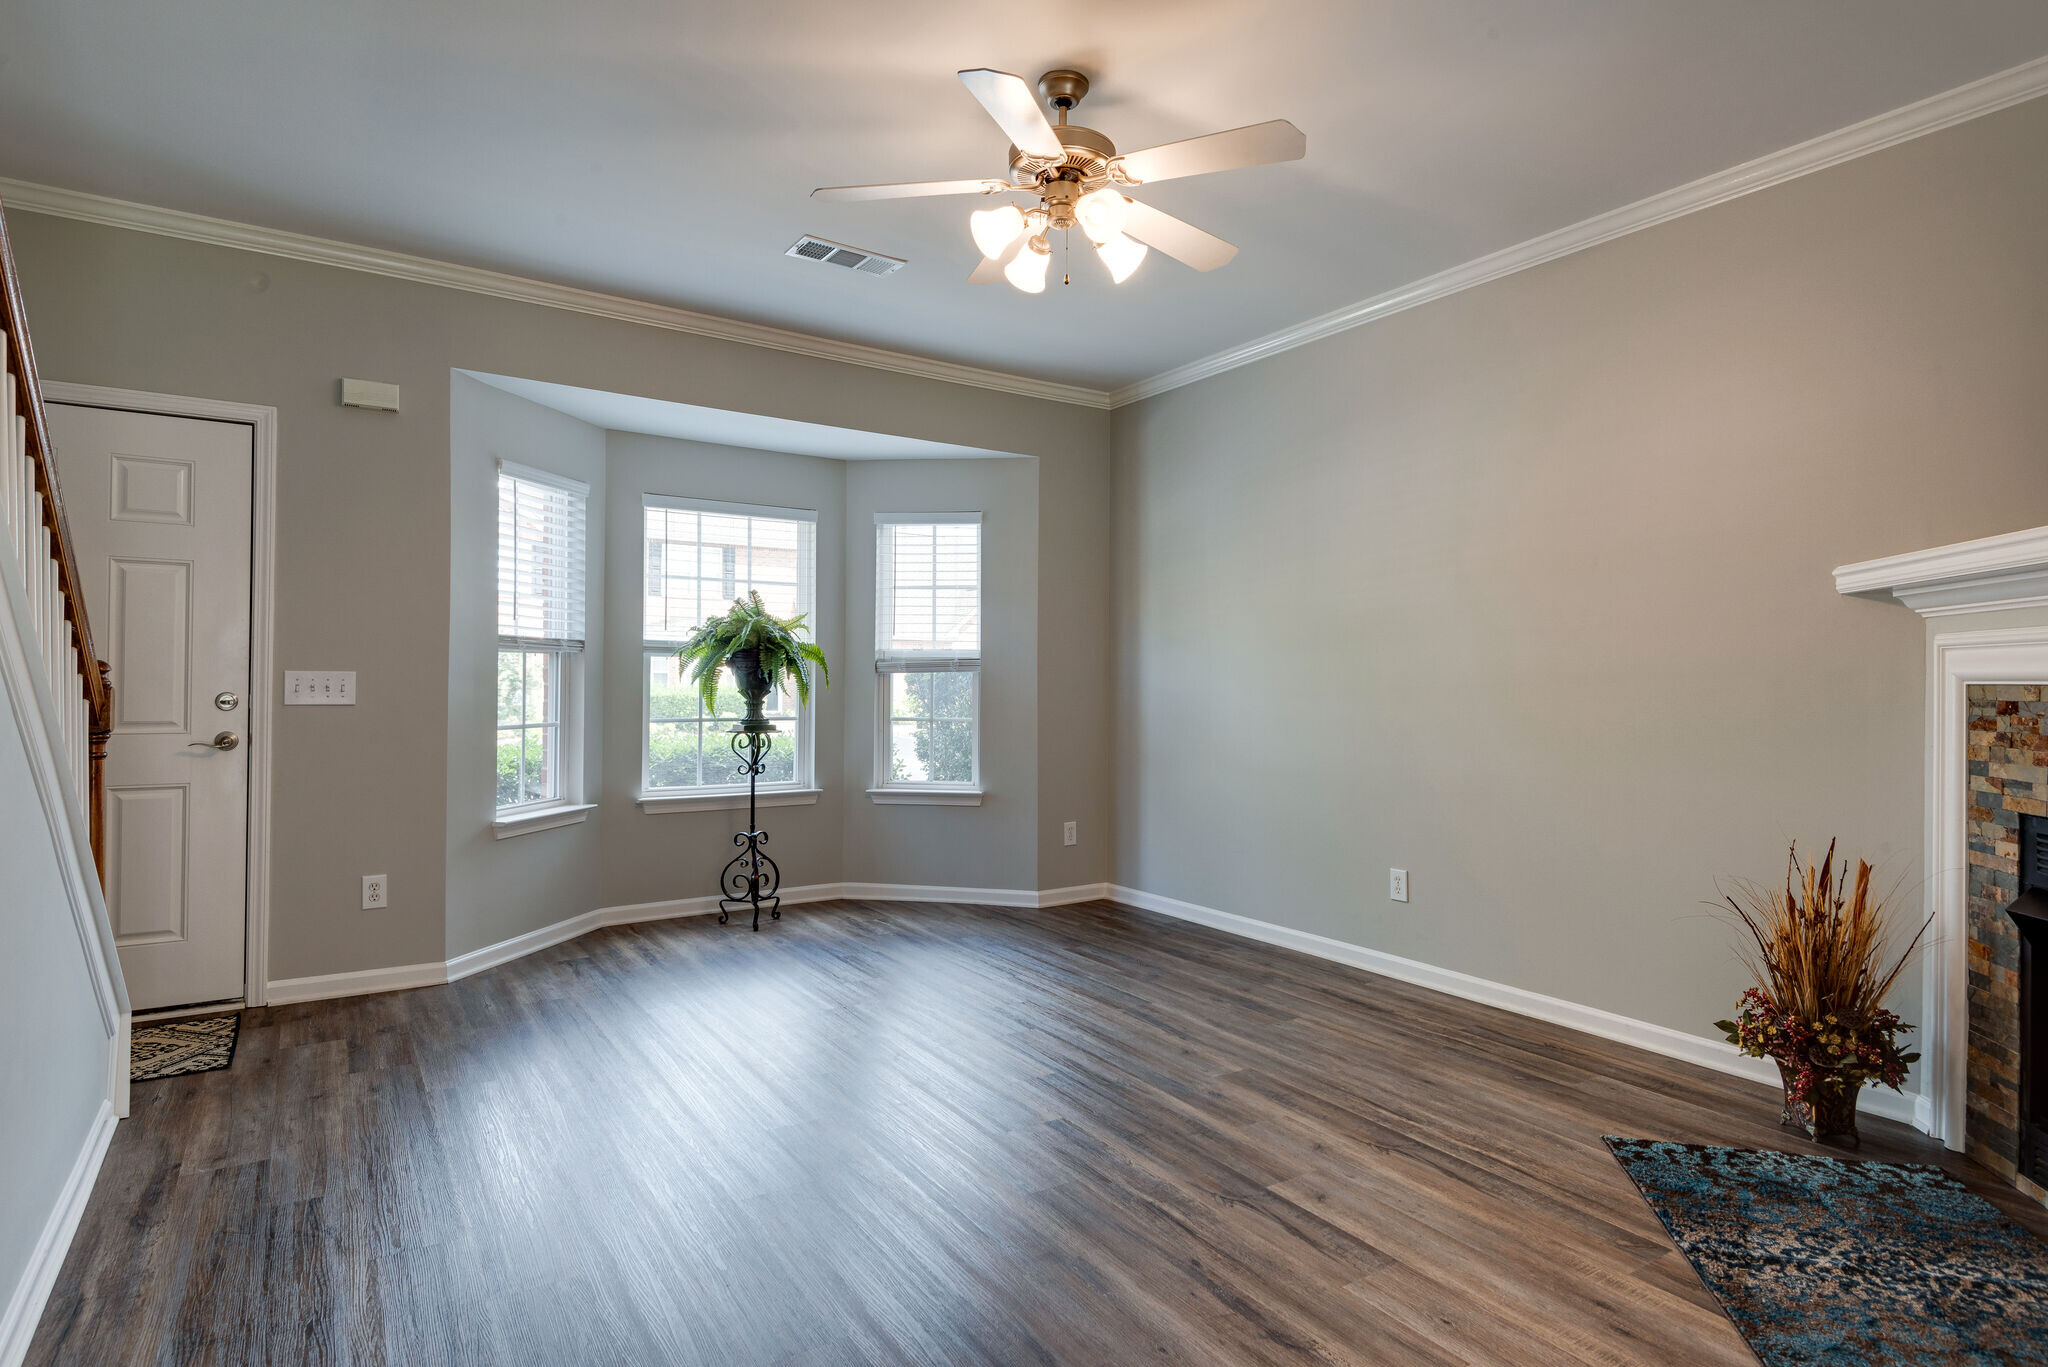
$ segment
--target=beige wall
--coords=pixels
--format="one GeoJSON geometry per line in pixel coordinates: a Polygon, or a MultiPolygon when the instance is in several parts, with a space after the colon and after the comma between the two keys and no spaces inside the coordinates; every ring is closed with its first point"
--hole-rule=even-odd
{"type": "Polygon", "coordinates": [[[1008,460],[857,462],[848,466],[846,521],[846,647],[842,694],[846,710],[845,767],[848,807],[844,835],[846,881],[1007,889],[1037,889],[1034,828],[1039,818],[1039,699],[1040,461],[1008,460]],[[879,680],[875,670],[875,514],[884,512],[982,512],[984,632],[981,695],[980,765],[985,797],[976,807],[877,805],[864,791],[874,785],[879,680]]]}
{"type": "Polygon", "coordinates": [[[818,514],[816,636],[834,667],[835,687],[813,694],[815,777],[823,791],[814,805],[767,808],[762,814],[786,886],[840,882],[840,828],[848,796],[840,769],[843,689],[837,686],[845,641],[840,595],[843,581],[846,466],[841,461],[615,432],[608,436],[611,540],[607,564],[608,623],[603,856],[600,905],[623,906],[705,896],[717,890],[720,872],[734,853],[732,835],[746,828],[746,811],[737,809],[649,813],[637,806],[641,780],[642,646],[644,571],[642,498],[649,493],[812,511],[818,514]]]}
{"type": "Polygon", "coordinates": [[[1118,880],[1157,893],[1268,920],[1705,1035],[1741,986],[1728,931],[1703,905],[1726,875],[1772,878],[1792,838],[1817,852],[1830,836],[1884,864],[1916,910],[1921,888],[1923,624],[1903,607],[1837,597],[1829,573],[1839,563],[2048,523],[2048,101],[2038,101],[1700,213],[1127,408],[1117,413],[1118,880]],[[1387,900],[1392,866],[1410,870],[1413,901],[1387,900]]]}
{"type": "Polygon", "coordinates": [[[1106,413],[298,262],[24,213],[8,215],[41,366],[47,378],[277,406],[279,421],[277,667],[356,669],[361,702],[353,709],[283,709],[276,729],[271,977],[293,977],[440,960],[446,949],[448,657],[450,370],[471,369],[952,443],[1001,445],[1033,455],[1071,454],[1098,478],[1109,447],[1106,413]],[[393,416],[339,408],[335,393],[342,375],[399,382],[405,410],[393,416]],[[381,912],[358,911],[362,873],[388,874],[393,906],[381,912]]]}
{"type": "Polygon", "coordinates": [[[1039,752],[1037,888],[1047,890],[1109,881],[1114,847],[1112,663],[1112,522],[1113,466],[1086,449],[1063,449],[1039,459],[1038,539],[1039,547],[1037,728],[1039,752]],[[1068,848],[1061,840],[1065,821],[1078,823],[1078,844],[1068,848]]]}
{"type": "Polygon", "coordinates": [[[450,377],[450,569],[446,768],[447,801],[446,956],[451,958],[492,945],[591,909],[599,878],[599,831],[591,821],[496,840],[491,825],[495,812],[497,466],[504,460],[576,479],[592,486],[587,515],[587,649],[567,659],[564,707],[581,725],[564,727],[564,738],[576,747],[564,758],[585,802],[594,802],[602,784],[602,754],[589,740],[600,735],[606,677],[606,434],[599,429],[457,373],[450,377]]]}

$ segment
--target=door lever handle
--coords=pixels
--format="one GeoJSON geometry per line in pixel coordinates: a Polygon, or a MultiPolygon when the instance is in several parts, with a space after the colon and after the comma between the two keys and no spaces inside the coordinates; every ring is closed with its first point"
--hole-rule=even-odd
{"type": "Polygon", "coordinates": [[[211,741],[188,743],[188,748],[205,748],[223,751],[231,751],[239,746],[239,737],[235,732],[225,730],[218,733],[211,741]]]}

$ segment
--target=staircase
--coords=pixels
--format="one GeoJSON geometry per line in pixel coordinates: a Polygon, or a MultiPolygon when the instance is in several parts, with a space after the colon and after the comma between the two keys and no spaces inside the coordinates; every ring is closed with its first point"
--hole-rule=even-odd
{"type": "Polygon", "coordinates": [[[0,1068],[8,1090],[0,1111],[0,1210],[9,1213],[8,1239],[0,1242],[0,1367],[15,1367],[25,1355],[128,1098],[130,1013],[105,899],[104,756],[113,716],[109,670],[97,657],[57,484],[50,438],[4,213],[0,213],[0,759],[0,811],[0,896],[6,927],[0,960],[0,1068]]]}
{"type": "Polygon", "coordinates": [[[106,744],[112,729],[112,691],[108,667],[95,653],[85,602],[55,476],[54,459],[10,241],[0,213],[0,328],[4,328],[4,399],[0,399],[0,526],[4,526],[4,548],[27,602],[24,645],[31,647],[56,715],[52,743],[69,775],[77,812],[88,823],[90,846],[102,884],[106,880],[103,779],[106,744]]]}

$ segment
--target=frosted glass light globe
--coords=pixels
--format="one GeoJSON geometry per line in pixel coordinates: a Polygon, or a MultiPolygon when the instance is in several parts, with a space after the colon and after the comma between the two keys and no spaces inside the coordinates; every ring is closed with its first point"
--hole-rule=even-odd
{"type": "Polygon", "coordinates": [[[1005,204],[996,208],[971,212],[970,229],[974,242],[985,258],[992,260],[1000,258],[1004,251],[1025,229],[1025,219],[1021,210],[1012,204],[1005,204]]]}
{"type": "Polygon", "coordinates": [[[1099,245],[1121,233],[1127,216],[1128,202],[1124,196],[1113,188],[1102,187],[1080,198],[1075,206],[1075,213],[1080,226],[1092,241],[1099,245]]]}
{"type": "Polygon", "coordinates": [[[1110,272],[1114,283],[1121,284],[1137,269],[1148,253],[1148,247],[1120,233],[1097,245],[1098,255],[1110,272]]]}
{"type": "Polygon", "coordinates": [[[1034,241],[1017,253],[1004,270],[1005,278],[1019,290],[1034,294],[1041,293],[1045,287],[1050,258],[1050,249],[1040,249],[1034,241]]]}

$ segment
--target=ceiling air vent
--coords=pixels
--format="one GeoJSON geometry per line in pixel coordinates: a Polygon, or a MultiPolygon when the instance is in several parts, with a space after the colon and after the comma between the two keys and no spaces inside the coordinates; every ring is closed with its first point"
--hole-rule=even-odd
{"type": "Polygon", "coordinates": [[[866,251],[809,235],[802,236],[787,250],[786,255],[831,265],[874,276],[888,276],[907,264],[904,260],[866,251]]]}

